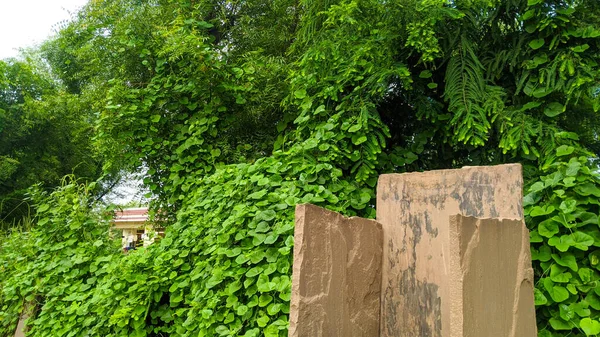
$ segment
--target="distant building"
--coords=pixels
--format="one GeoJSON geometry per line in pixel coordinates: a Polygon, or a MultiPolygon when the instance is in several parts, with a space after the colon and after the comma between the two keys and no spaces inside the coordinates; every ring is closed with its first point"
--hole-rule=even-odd
{"type": "Polygon", "coordinates": [[[155,229],[152,224],[148,221],[148,207],[144,207],[140,208],[129,208],[115,211],[115,217],[113,221],[114,227],[112,228],[121,234],[122,244],[124,251],[127,251],[142,246],[147,246],[155,241],[155,239],[164,235],[164,233],[160,230],[155,229]]]}

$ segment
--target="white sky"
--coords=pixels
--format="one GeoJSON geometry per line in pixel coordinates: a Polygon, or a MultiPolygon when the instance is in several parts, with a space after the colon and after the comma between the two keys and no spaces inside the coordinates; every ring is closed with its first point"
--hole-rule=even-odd
{"type": "Polygon", "coordinates": [[[0,0],[0,59],[4,58],[17,56],[18,52],[18,48],[29,47],[36,45],[43,41],[54,33],[53,26],[63,20],[68,20],[71,16],[69,12],[74,13],[85,4],[88,0],[0,0]]]}

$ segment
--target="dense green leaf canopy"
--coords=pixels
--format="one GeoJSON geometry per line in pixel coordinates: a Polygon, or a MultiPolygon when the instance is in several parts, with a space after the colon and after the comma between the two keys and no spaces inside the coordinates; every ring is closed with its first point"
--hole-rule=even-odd
{"type": "Polygon", "coordinates": [[[57,187],[64,175],[73,173],[79,176],[93,181],[102,174],[102,167],[95,155],[89,134],[93,128],[88,110],[91,103],[84,97],[76,97],[61,90],[59,85],[40,67],[36,67],[34,61],[0,60],[0,225],[17,221],[24,216],[33,215],[29,204],[24,198],[25,190],[34,184],[40,183],[46,187],[57,187]]]}
{"type": "MultiPolygon", "coordinates": [[[[168,211],[173,221],[161,243],[125,256],[104,247],[104,231],[92,232],[84,239],[99,245],[89,253],[60,247],[75,233],[58,231],[46,247],[33,247],[23,262],[32,273],[22,273],[11,264],[13,240],[0,247],[0,295],[0,334],[13,328],[23,300],[40,299],[40,313],[33,319],[31,335],[106,336],[287,336],[294,204],[310,202],[350,215],[374,217],[374,189],[379,173],[522,162],[528,187],[525,203],[532,239],[540,336],[591,336],[599,333],[598,214],[599,181],[594,163],[600,152],[597,111],[600,106],[600,3],[580,0],[406,0],[398,1],[272,0],[240,1],[214,0],[94,0],[40,50],[65,94],[88,108],[95,124],[94,145],[103,153],[107,170],[146,170],[145,182],[155,198],[154,208],[168,211]],[[38,269],[47,267],[31,258],[49,249],[58,252],[47,264],[57,266],[73,260],[84,264],[70,289],[54,271],[47,282],[38,269]]],[[[71,183],[48,197],[38,197],[38,225],[31,235],[46,239],[45,231],[61,221],[77,226],[90,223],[92,216],[63,213],[87,189],[71,183]]],[[[54,95],[38,104],[49,104],[62,96],[54,95]]]]}

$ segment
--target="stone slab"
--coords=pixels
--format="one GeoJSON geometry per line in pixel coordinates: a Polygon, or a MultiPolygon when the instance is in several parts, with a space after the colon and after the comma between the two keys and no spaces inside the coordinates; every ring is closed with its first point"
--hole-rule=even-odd
{"type": "Polygon", "coordinates": [[[450,217],[450,267],[451,337],[537,337],[534,298],[534,281],[530,250],[529,233],[522,220],[496,219],[483,219],[455,215],[450,217]]]}
{"type": "Polygon", "coordinates": [[[522,220],[522,183],[521,166],[517,164],[506,165],[482,167],[468,167],[461,169],[432,171],[420,173],[390,174],[380,176],[378,183],[377,200],[377,221],[383,225],[384,237],[382,283],[381,337],[450,337],[450,304],[449,297],[450,255],[449,216],[458,214],[483,218],[504,218],[522,220]]]}
{"type": "Polygon", "coordinates": [[[375,221],[361,218],[346,218],[334,212],[312,205],[305,204],[296,206],[296,218],[292,288],[289,337],[379,337],[380,298],[381,286],[382,251],[383,246],[381,225],[375,221]]]}
{"type": "Polygon", "coordinates": [[[15,331],[14,337],[25,337],[27,333],[29,330],[26,324],[26,320],[29,318],[34,306],[30,303],[26,303],[23,309],[19,319],[17,327],[15,331]]]}

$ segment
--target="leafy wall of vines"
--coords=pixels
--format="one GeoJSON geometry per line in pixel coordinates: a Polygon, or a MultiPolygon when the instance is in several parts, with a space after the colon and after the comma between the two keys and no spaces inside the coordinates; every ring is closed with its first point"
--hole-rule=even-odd
{"type": "Polygon", "coordinates": [[[122,256],[91,196],[92,187],[71,182],[51,194],[33,193],[37,208],[36,225],[27,233],[9,233],[0,244],[0,336],[12,334],[24,303],[33,301],[39,309],[30,321],[31,336],[287,336],[294,205],[309,202],[349,215],[374,217],[374,191],[378,174],[521,161],[528,184],[525,207],[532,240],[540,336],[592,336],[600,334],[598,288],[598,179],[594,162],[600,148],[596,135],[598,101],[598,4],[578,1],[462,1],[420,0],[383,2],[372,0],[338,1],[274,1],[236,2],[168,0],[149,1],[93,1],[79,18],[44,47],[69,91],[99,99],[95,143],[107,156],[106,169],[148,169],[144,180],[155,199],[153,208],[167,210],[171,216],[166,236],[160,243],[122,256]]]}

